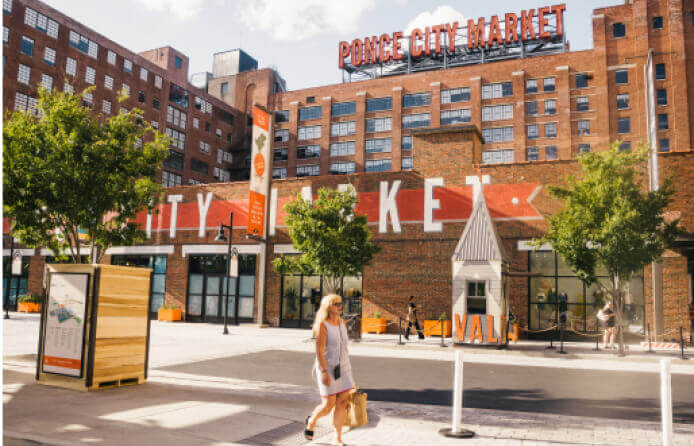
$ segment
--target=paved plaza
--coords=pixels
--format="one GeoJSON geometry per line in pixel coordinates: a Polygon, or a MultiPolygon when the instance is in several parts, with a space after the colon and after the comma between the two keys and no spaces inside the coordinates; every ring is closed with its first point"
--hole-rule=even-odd
{"type": "MultiPolygon", "coordinates": [[[[264,380],[231,378],[219,373],[203,374],[173,370],[195,370],[195,364],[223,358],[243,360],[249,355],[278,350],[305,353],[314,350],[309,331],[248,326],[230,327],[230,336],[222,336],[220,325],[152,323],[149,378],[145,385],[83,393],[34,384],[35,352],[38,340],[38,317],[12,313],[10,321],[4,321],[4,438],[7,445],[53,444],[58,445],[92,444],[109,445],[137,444],[198,445],[294,445],[307,444],[302,435],[304,417],[318,401],[316,390],[311,386],[264,380]]],[[[477,433],[473,439],[455,440],[441,437],[437,430],[451,426],[450,406],[381,401],[368,401],[369,424],[345,433],[345,444],[362,445],[507,444],[600,444],[621,445],[661,443],[660,422],[563,415],[496,409],[463,408],[463,427],[477,433]]],[[[618,358],[611,352],[592,352],[592,344],[566,343],[567,356],[545,349],[546,343],[521,342],[508,351],[465,349],[463,358],[470,364],[501,364],[603,371],[658,373],[658,359],[668,356],[672,357],[673,378],[694,380],[694,360],[682,361],[674,353],[650,355],[637,352],[633,345],[627,358],[618,358]]],[[[366,335],[361,343],[351,343],[350,355],[373,358],[411,358],[453,362],[453,348],[440,348],[437,337],[398,347],[396,335],[366,335]]],[[[694,423],[675,424],[675,444],[694,445],[694,423]]],[[[326,417],[318,423],[315,444],[330,444],[332,437],[326,417]]],[[[659,389],[652,389],[656,398],[659,389]]]]}

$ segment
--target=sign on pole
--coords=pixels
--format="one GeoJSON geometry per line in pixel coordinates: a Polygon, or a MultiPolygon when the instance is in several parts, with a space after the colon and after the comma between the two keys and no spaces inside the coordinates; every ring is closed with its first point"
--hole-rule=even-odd
{"type": "Polygon", "coordinates": [[[270,122],[270,114],[256,106],[253,107],[253,128],[252,139],[251,168],[249,196],[248,233],[255,236],[264,237],[265,233],[265,221],[266,203],[270,182],[271,170],[270,138],[269,134],[270,122]]]}
{"type": "Polygon", "coordinates": [[[22,252],[17,250],[13,252],[11,268],[11,274],[14,275],[21,275],[22,271],[21,272],[22,266],[22,252]]]}
{"type": "Polygon", "coordinates": [[[228,273],[229,277],[238,277],[239,273],[238,262],[239,258],[238,256],[238,252],[236,248],[232,248],[231,255],[229,263],[229,269],[228,273]]]}

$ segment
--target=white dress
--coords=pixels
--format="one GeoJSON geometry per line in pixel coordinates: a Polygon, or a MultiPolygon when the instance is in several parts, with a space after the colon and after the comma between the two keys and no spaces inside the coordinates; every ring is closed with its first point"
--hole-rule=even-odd
{"type": "Polygon", "coordinates": [[[354,388],[354,384],[352,376],[350,359],[347,352],[348,334],[345,324],[342,320],[339,326],[324,322],[327,334],[327,340],[324,355],[330,382],[327,387],[322,383],[320,369],[318,360],[316,357],[314,368],[320,395],[323,396],[330,396],[350,390],[354,388]],[[340,378],[334,379],[334,368],[339,363],[340,365],[340,378]]]}

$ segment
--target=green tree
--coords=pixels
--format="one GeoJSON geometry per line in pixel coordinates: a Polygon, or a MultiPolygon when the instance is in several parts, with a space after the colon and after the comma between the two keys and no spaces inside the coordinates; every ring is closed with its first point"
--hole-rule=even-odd
{"type": "Polygon", "coordinates": [[[154,181],[155,173],[168,153],[168,138],[143,122],[141,110],[135,109],[109,117],[94,115],[90,109],[82,105],[83,97],[91,88],[79,95],[41,90],[36,114],[20,111],[5,114],[3,130],[3,207],[6,217],[13,219],[14,233],[24,244],[34,247],[42,246],[52,249],[56,254],[64,250],[69,253],[73,262],[79,263],[80,232],[86,233],[90,242],[90,262],[98,262],[110,245],[129,245],[143,239],[145,234],[133,220],[138,212],[152,209],[162,187],[154,181]]]}
{"type": "Polygon", "coordinates": [[[294,248],[303,254],[295,256],[282,256],[274,260],[274,267],[280,274],[295,273],[316,274],[324,276],[328,294],[339,292],[342,278],[362,273],[364,266],[368,265],[380,248],[371,241],[371,233],[367,226],[367,215],[358,215],[353,211],[358,199],[353,189],[342,192],[320,187],[316,202],[304,200],[299,194],[296,200],[286,204],[284,208],[287,213],[286,221],[294,248]]]}
{"type": "Polygon", "coordinates": [[[679,231],[678,220],[666,221],[662,215],[670,203],[674,192],[671,178],[667,178],[657,191],[646,191],[645,167],[649,151],[642,147],[633,152],[619,150],[619,143],[615,142],[608,151],[584,154],[579,159],[581,170],[581,178],[568,176],[567,187],[547,186],[551,195],[564,201],[565,209],[549,217],[550,229],[543,238],[535,241],[536,246],[549,242],[555,251],[559,252],[566,262],[586,285],[595,283],[606,295],[611,297],[619,330],[619,353],[624,354],[622,326],[624,300],[629,291],[629,282],[633,275],[655,260],[659,259],[665,250],[672,245],[679,231]],[[595,275],[599,265],[608,271],[609,283],[601,282],[595,275]]]}

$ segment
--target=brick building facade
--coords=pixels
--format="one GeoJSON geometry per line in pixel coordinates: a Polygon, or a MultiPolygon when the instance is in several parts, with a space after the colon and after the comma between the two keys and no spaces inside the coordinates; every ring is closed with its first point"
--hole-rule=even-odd
{"type": "MultiPolygon", "coordinates": [[[[538,330],[550,325],[556,316],[555,304],[546,300],[548,288],[568,293],[575,331],[595,330],[594,314],[600,301],[594,290],[583,286],[552,251],[530,251],[526,243],[547,229],[547,219],[560,205],[547,194],[545,186],[562,183],[566,175],[577,172],[579,152],[605,150],[613,140],[621,140],[625,149],[648,141],[648,124],[654,124],[660,178],[671,174],[678,178],[672,212],[679,217],[687,235],[663,257],[663,310],[654,309],[650,266],[634,280],[628,318],[630,330],[637,335],[661,316],[668,339],[682,327],[688,332],[694,265],[694,213],[692,208],[694,93],[694,2],[690,0],[637,0],[632,3],[593,11],[593,49],[463,66],[285,92],[279,87],[273,69],[213,77],[206,83],[209,99],[216,109],[226,103],[235,118],[232,133],[242,155],[251,134],[245,118],[254,102],[274,112],[274,173],[270,231],[264,277],[259,277],[260,246],[245,237],[248,182],[170,188],[158,214],[141,220],[152,237],[140,246],[111,248],[104,262],[146,262],[143,258],[164,258],[162,301],[181,305],[187,320],[219,321],[222,311],[225,244],[214,241],[218,224],[227,222],[230,210],[234,212],[234,242],[243,257],[241,277],[230,285],[232,317],[276,326],[308,326],[312,316],[311,293],[321,289],[320,277],[279,276],[270,265],[275,256],[293,253],[283,222],[282,205],[300,192],[308,198],[322,186],[354,185],[360,200],[357,210],[368,215],[375,240],[383,249],[360,277],[347,279],[343,288],[351,308],[367,317],[378,311],[391,321],[405,315],[408,296],[417,296],[423,317],[436,319],[442,313],[451,314],[451,256],[471,211],[472,189],[469,176],[490,178],[482,188],[493,220],[509,257],[511,309],[523,326],[538,330]],[[651,50],[654,64],[653,95],[656,101],[654,123],[647,117],[645,66],[651,50]],[[378,204],[398,184],[396,205],[398,222],[378,204]],[[263,316],[259,316],[258,282],[264,279],[263,316]]],[[[171,49],[130,56],[133,61],[165,78],[177,53],[171,49]]],[[[38,292],[42,289],[44,256],[28,250],[28,290],[38,292]]],[[[19,52],[22,2],[15,0],[10,36],[5,52],[19,52]]],[[[18,72],[8,58],[5,79],[18,72]]],[[[6,109],[15,99],[5,86],[6,109]]],[[[227,166],[243,176],[245,165],[227,166]]],[[[80,76],[89,56],[80,55],[80,76]]]]}

